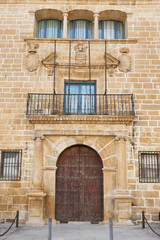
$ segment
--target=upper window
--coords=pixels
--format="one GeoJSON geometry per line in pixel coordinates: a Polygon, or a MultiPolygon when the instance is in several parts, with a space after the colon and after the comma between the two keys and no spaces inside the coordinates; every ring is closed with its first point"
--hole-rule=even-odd
{"type": "Polygon", "coordinates": [[[80,19],[81,20],[73,20],[69,22],[68,37],[74,39],[92,39],[93,37],[93,29],[92,22],[88,20],[84,20],[80,19]]]}
{"type": "Polygon", "coordinates": [[[96,90],[96,84],[94,83],[86,83],[82,82],[78,83],[76,82],[72,82],[70,83],[65,83],[65,97],[64,110],[65,114],[78,114],[82,115],[89,114],[95,114],[96,112],[96,94],[95,96],[96,90]]]}
{"type": "Polygon", "coordinates": [[[99,38],[102,39],[123,39],[125,37],[124,30],[124,24],[121,22],[113,20],[104,20],[99,22],[99,38]]]}
{"type": "Polygon", "coordinates": [[[38,22],[37,33],[37,37],[40,38],[62,38],[63,32],[62,21],[54,19],[44,19],[46,20],[41,20],[38,22]]]}
{"type": "Polygon", "coordinates": [[[139,181],[143,183],[147,182],[148,183],[160,182],[160,178],[159,174],[160,168],[159,170],[160,153],[160,152],[155,152],[149,151],[151,152],[139,152],[139,181]]]}
{"type": "Polygon", "coordinates": [[[6,180],[11,181],[20,180],[21,178],[21,164],[22,154],[22,150],[1,150],[1,156],[0,173],[0,180],[6,180]]]}

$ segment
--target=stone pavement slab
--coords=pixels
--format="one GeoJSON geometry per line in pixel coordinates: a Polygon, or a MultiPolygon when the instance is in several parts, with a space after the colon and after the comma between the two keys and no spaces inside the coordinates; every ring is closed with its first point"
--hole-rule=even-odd
{"type": "MultiPolygon", "coordinates": [[[[53,225],[52,228],[52,240],[109,240],[109,228],[107,225],[89,224],[61,224],[57,225],[53,225]]],[[[113,239],[116,240],[153,240],[160,239],[160,238],[153,233],[151,231],[146,225],[146,229],[142,229],[141,225],[136,225],[134,226],[113,226],[113,239]]],[[[20,227],[14,231],[10,233],[4,238],[2,239],[9,240],[47,240],[48,238],[48,227],[47,225],[39,227],[34,227],[22,225],[20,225],[20,227]]],[[[153,228],[160,233],[160,226],[158,223],[157,225],[153,225],[153,228]]],[[[0,235],[2,232],[2,228],[0,228],[0,235]]]]}

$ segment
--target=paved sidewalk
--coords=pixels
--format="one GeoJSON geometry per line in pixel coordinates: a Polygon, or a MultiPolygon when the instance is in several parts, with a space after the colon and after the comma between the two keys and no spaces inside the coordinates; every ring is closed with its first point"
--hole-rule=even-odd
{"type": "MultiPolygon", "coordinates": [[[[77,224],[61,224],[57,225],[53,225],[52,230],[52,240],[109,240],[109,233],[108,226],[104,225],[100,225],[94,224],[96,225],[88,224],[83,225],[77,224]]],[[[146,229],[142,229],[141,225],[137,225],[135,226],[113,226],[114,235],[113,238],[115,240],[153,240],[160,239],[160,238],[153,233],[151,231],[146,225],[146,229]]],[[[8,235],[4,238],[0,238],[0,239],[11,240],[47,240],[48,238],[48,226],[46,225],[42,227],[33,227],[22,225],[17,229],[13,229],[11,233],[7,234],[8,235]]],[[[158,223],[157,225],[153,225],[153,227],[156,231],[160,233],[160,226],[158,223]]],[[[0,230],[0,234],[4,231],[4,226],[2,231],[2,226],[1,224],[0,230]]],[[[10,225],[5,224],[6,228],[10,225]]]]}

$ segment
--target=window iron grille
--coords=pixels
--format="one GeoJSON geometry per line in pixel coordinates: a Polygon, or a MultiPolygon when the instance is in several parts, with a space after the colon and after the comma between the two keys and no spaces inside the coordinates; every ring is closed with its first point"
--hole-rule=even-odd
{"type": "Polygon", "coordinates": [[[7,149],[3,149],[1,150],[0,151],[0,181],[17,181],[21,180],[21,173],[22,155],[22,150],[20,149],[9,150],[7,149]]]}
{"type": "Polygon", "coordinates": [[[139,182],[144,183],[156,183],[160,182],[160,171],[159,166],[160,156],[160,152],[158,151],[140,151],[138,152],[139,158],[139,182]]]}

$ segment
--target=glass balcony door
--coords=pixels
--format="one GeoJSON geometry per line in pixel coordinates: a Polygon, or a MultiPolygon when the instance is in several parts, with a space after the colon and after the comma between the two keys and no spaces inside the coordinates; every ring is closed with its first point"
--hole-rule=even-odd
{"type": "Polygon", "coordinates": [[[75,83],[71,82],[73,83],[65,83],[65,90],[64,109],[64,113],[67,114],[76,114],[81,115],[95,114],[96,112],[96,87],[95,83],[75,83]]]}

